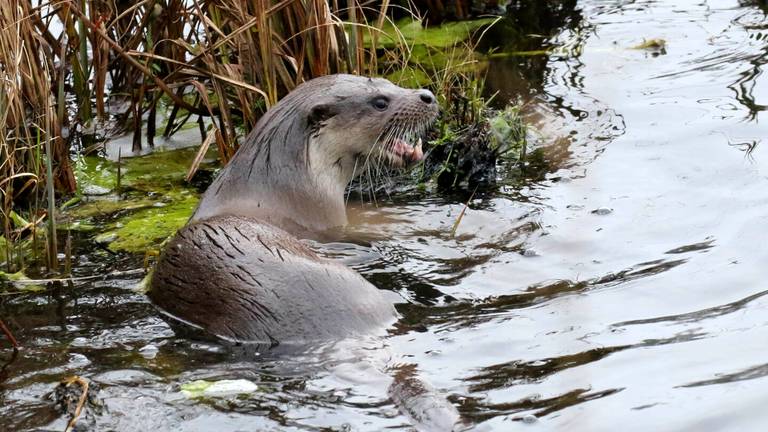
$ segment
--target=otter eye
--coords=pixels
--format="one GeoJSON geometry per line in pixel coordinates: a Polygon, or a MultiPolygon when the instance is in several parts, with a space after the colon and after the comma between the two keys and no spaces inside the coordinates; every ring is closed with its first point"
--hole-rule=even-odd
{"type": "Polygon", "coordinates": [[[383,111],[387,109],[389,105],[389,100],[385,97],[378,97],[374,99],[373,99],[371,103],[374,108],[380,111],[383,111]]]}

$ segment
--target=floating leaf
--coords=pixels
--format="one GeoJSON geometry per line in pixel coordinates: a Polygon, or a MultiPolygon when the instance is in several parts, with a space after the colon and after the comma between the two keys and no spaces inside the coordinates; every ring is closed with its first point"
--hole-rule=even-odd
{"type": "Polygon", "coordinates": [[[197,380],[181,385],[181,393],[188,398],[211,397],[219,397],[236,395],[241,394],[250,394],[255,392],[260,388],[254,383],[244,379],[237,379],[233,380],[223,380],[215,381],[197,380]]]}

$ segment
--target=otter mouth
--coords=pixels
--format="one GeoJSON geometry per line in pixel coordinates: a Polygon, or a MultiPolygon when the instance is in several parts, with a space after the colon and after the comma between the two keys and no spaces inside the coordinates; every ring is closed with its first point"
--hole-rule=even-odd
{"type": "Polygon", "coordinates": [[[372,164],[380,166],[380,161],[392,168],[401,168],[409,166],[423,160],[425,156],[423,148],[423,143],[426,139],[428,132],[436,122],[439,112],[436,103],[426,107],[418,100],[419,104],[403,106],[391,116],[375,141],[371,150],[378,154],[372,164]]]}
{"type": "Polygon", "coordinates": [[[436,113],[418,121],[410,123],[393,122],[382,134],[378,140],[380,154],[389,166],[395,168],[400,168],[412,165],[424,159],[423,143],[423,139],[436,120],[436,113]]]}
{"type": "Polygon", "coordinates": [[[411,144],[403,138],[397,138],[392,141],[392,143],[387,150],[389,161],[391,165],[398,167],[412,164],[422,160],[424,156],[422,144],[422,139],[419,137],[415,144],[411,144]]]}

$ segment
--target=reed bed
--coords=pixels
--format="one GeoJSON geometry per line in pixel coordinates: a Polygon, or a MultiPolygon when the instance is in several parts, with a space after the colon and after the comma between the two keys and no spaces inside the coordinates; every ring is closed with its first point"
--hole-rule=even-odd
{"type": "MultiPolygon", "coordinates": [[[[9,272],[23,268],[23,252],[18,246],[20,239],[40,241],[49,270],[57,269],[55,197],[75,193],[77,186],[70,159],[73,154],[97,151],[107,137],[106,129],[132,132],[134,152],[153,145],[158,137],[170,137],[189,122],[197,122],[202,137],[198,162],[211,145],[224,165],[238,149],[238,139],[252,128],[262,113],[298,84],[310,78],[333,73],[374,74],[391,71],[408,62],[410,49],[405,41],[384,47],[378,44],[382,29],[396,11],[401,16],[414,12],[385,0],[373,2],[326,0],[21,0],[0,2],[0,216],[3,226],[0,247],[9,272]]],[[[435,85],[437,90],[454,79],[445,71],[437,71],[435,85]]],[[[188,178],[194,174],[195,165],[191,166],[188,178]]]]}
{"type": "Polygon", "coordinates": [[[217,146],[219,158],[225,164],[238,148],[238,138],[251,129],[264,111],[301,82],[312,77],[333,73],[373,74],[378,70],[377,35],[392,7],[388,1],[377,2],[375,7],[351,0],[342,7],[336,0],[143,0],[135,2],[120,0],[22,0],[0,3],[0,213],[3,234],[0,245],[10,272],[24,266],[18,240],[41,237],[46,248],[48,269],[56,269],[55,195],[72,194],[77,188],[70,157],[75,152],[93,152],[106,137],[102,131],[107,121],[133,132],[133,151],[152,145],[158,135],[170,137],[188,121],[198,121],[201,134],[201,156],[211,144],[217,146]]]}

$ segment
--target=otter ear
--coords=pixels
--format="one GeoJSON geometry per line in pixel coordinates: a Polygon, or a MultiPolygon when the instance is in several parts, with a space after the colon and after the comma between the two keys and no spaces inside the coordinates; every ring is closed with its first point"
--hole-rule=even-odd
{"type": "Polygon", "coordinates": [[[310,111],[308,118],[308,123],[313,125],[324,121],[336,115],[336,108],[331,105],[321,104],[313,107],[310,111]]]}

